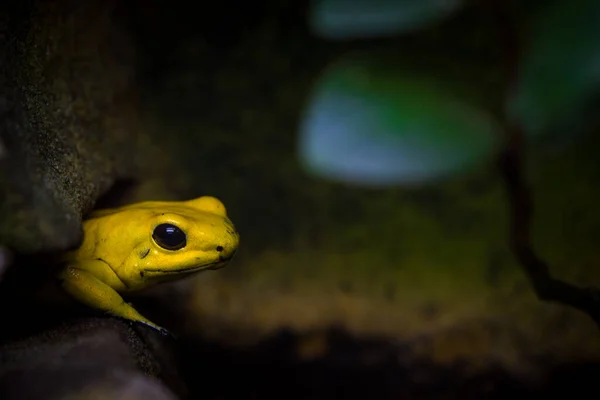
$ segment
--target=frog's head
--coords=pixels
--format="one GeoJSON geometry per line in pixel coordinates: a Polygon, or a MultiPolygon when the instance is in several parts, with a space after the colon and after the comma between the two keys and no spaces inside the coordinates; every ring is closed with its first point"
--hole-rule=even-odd
{"type": "Polygon", "coordinates": [[[142,223],[148,228],[141,243],[135,249],[126,262],[130,264],[125,266],[122,270],[124,280],[144,285],[151,282],[171,280],[202,270],[223,268],[232,259],[238,247],[240,237],[228,217],[223,203],[214,197],[204,196],[190,201],[171,203],[146,203],[145,209],[151,211],[148,223],[142,223]]]}

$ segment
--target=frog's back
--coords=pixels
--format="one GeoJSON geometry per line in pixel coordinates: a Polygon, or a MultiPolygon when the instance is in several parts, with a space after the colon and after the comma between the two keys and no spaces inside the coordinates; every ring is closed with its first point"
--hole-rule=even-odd
{"type": "Polygon", "coordinates": [[[145,201],[120,207],[107,209],[96,210],[89,214],[86,220],[90,220],[113,215],[122,214],[125,218],[127,214],[132,215],[136,214],[157,215],[164,213],[171,212],[184,215],[196,212],[189,205],[184,202],[160,201],[145,201]]]}
{"type": "Polygon", "coordinates": [[[134,207],[127,206],[127,207],[98,210],[91,213],[83,222],[84,237],[80,247],[68,253],[65,258],[71,261],[79,261],[87,259],[119,259],[126,256],[129,252],[131,247],[130,241],[135,241],[137,232],[131,226],[132,221],[137,225],[151,214],[150,210],[138,209],[134,207]]]}

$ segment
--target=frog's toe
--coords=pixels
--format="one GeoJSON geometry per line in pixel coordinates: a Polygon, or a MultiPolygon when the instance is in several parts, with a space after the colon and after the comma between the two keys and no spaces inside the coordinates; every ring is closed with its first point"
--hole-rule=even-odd
{"type": "Polygon", "coordinates": [[[169,336],[170,332],[165,328],[158,326],[153,326],[153,328],[159,332],[162,336],[169,336]]]}
{"type": "Polygon", "coordinates": [[[174,338],[175,338],[174,334],[173,334],[168,330],[165,328],[155,325],[146,324],[157,331],[162,335],[160,336],[168,336],[174,338]]]}
{"type": "Polygon", "coordinates": [[[176,339],[175,335],[168,330],[164,328],[160,327],[158,329],[162,336],[168,336],[174,339],[175,337],[176,339]]]}

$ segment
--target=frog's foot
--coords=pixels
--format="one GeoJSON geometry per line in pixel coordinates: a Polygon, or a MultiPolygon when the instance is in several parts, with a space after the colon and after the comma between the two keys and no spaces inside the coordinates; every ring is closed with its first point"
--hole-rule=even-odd
{"type": "Polygon", "coordinates": [[[136,322],[149,327],[157,331],[163,336],[168,336],[174,339],[176,338],[175,335],[165,328],[159,326],[154,324],[143,321],[134,321],[136,322]]]}

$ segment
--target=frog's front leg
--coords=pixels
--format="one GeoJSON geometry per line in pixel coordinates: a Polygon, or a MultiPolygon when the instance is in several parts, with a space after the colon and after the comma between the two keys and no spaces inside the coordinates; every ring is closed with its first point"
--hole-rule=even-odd
{"type": "Polygon", "coordinates": [[[166,329],[155,324],[143,316],[132,306],[126,302],[114,289],[97,278],[89,272],[72,266],[66,266],[59,275],[63,289],[78,301],[90,307],[105,311],[115,316],[147,325],[157,330],[164,335],[170,334],[166,329]]]}

